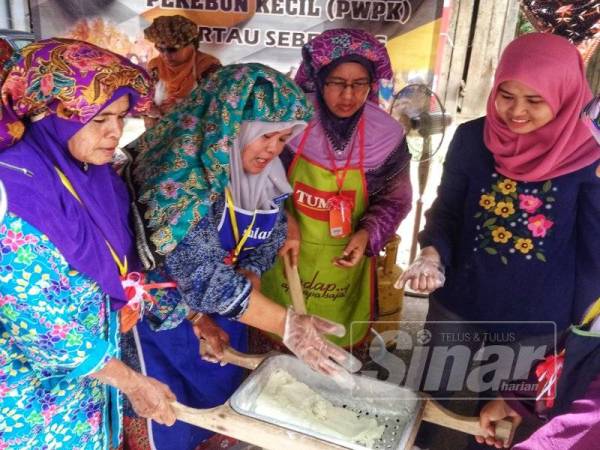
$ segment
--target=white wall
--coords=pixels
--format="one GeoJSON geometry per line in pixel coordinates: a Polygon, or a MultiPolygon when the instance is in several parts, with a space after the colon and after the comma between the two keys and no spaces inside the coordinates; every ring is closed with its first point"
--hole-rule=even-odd
{"type": "Polygon", "coordinates": [[[20,30],[29,31],[29,12],[27,0],[0,0],[0,28],[15,29],[20,30]],[[10,4],[10,8],[6,7],[10,4]],[[9,9],[11,14],[9,16],[9,9]]]}

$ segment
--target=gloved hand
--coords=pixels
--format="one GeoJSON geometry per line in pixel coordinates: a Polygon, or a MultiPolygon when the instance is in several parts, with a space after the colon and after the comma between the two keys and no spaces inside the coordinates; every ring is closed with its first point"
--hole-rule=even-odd
{"type": "Polygon", "coordinates": [[[407,269],[398,279],[394,285],[395,288],[400,289],[408,282],[409,288],[414,291],[426,293],[430,293],[443,286],[445,282],[444,268],[441,264],[439,255],[433,247],[426,247],[421,253],[407,269]]]}
{"type": "Polygon", "coordinates": [[[358,359],[338,346],[328,341],[322,334],[328,334],[340,337],[345,335],[345,327],[316,316],[295,313],[293,309],[288,308],[286,318],[283,342],[298,358],[302,360],[315,371],[340,379],[350,379],[348,372],[352,373],[358,371],[362,365],[358,359]]]}

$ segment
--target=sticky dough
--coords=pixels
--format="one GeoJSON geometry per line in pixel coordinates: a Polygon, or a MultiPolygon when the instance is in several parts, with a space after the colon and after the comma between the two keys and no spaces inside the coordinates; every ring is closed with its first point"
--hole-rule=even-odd
{"type": "Polygon", "coordinates": [[[374,418],[359,417],[351,410],[335,406],[305,384],[298,381],[285,370],[277,369],[270,376],[266,385],[256,400],[255,410],[257,414],[301,427],[348,442],[357,443],[371,447],[374,441],[382,437],[384,426],[378,424],[374,418]]]}

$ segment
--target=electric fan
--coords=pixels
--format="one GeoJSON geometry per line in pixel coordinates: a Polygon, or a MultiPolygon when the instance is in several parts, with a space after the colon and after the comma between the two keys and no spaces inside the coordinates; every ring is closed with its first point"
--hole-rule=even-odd
{"type": "Polygon", "coordinates": [[[408,150],[411,155],[411,160],[418,163],[419,196],[416,203],[415,220],[410,255],[411,263],[416,256],[417,236],[419,231],[423,205],[423,197],[429,173],[430,160],[441,147],[445,134],[446,127],[451,123],[451,118],[446,112],[439,98],[426,84],[408,84],[394,95],[390,108],[390,114],[404,126],[406,133],[406,138],[408,150]]]}

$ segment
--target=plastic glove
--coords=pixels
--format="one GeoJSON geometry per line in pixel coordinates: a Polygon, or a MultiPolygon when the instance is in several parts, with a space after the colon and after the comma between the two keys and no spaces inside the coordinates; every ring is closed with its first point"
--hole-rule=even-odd
{"type": "Polygon", "coordinates": [[[522,420],[521,416],[512,409],[504,400],[500,398],[489,402],[483,407],[480,413],[480,427],[485,432],[485,436],[476,436],[475,438],[478,443],[496,447],[497,448],[509,448],[514,435],[514,432],[522,420]],[[513,423],[511,434],[507,442],[495,438],[495,422],[504,419],[511,419],[513,423]]]}
{"type": "Polygon", "coordinates": [[[421,254],[407,269],[398,279],[393,286],[398,289],[404,287],[407,282],[410,289],[417,292],[430,293],[443,286],[445,282],[444,268],[440,263],[438,258],[427,256],[421,254]]]}
{"type": "Polygon", "coordinates": [[[220,327],[216,323],[213,319],[206,315],[198,314],[192,320],[193,330],[198,339],[204,339],[207,345],[200,345],[200,353],[203,360],[214,363],[219,363],[221,358],[223,357],[224,348],[229,345],[229,335],[220,327]]]}
{"type": "Polygon", "coordinates": [[[360,370],[362,365],[358,359],[338,346],[328,341],[321,335],[328,334],[340,337],[345,335],[345,327],[341,325],[316,316],[300,314],[288,307],[286,318],[283,342],[298,358],[302,360],[315,371],[331,376],[338,380],[349,380],[349,374],[360,370]]]}

